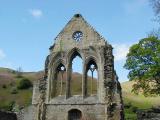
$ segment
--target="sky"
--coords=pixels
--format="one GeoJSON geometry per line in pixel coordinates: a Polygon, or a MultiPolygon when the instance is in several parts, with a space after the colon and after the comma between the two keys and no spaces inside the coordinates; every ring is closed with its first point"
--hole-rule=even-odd
{"type": "MultiPolygon", "coordinates": [[[[149,0],[67,0],[4,0],[0,0],[0,67],[8,67],[14,69],[20,67],[25,71],[38,71],[44,69],[44,62],[46,57],[49,53],[49,47],[54,44],[54,39],[67,23],[73,16],[74,14],[79,13],[85,18],[88,23],[92,26],[114,47],[115,65],[115,69],[119,77],[119,81],[123,82],[128,80],[127,75],[128,71],[123,68],[126,59],[126,55],[128,52],[130,46],[136,43],[141,39],[147,36],[147,34],[157,26],[157,23],[153,21],[154,17],[153,11],[148,1],[149,0]]],[[[79,71],[79,69],[76,70],[79,71]]]]}

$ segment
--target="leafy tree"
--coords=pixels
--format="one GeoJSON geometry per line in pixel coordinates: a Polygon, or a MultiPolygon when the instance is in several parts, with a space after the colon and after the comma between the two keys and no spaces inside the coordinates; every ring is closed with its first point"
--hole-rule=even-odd
{"type": "Polygon", "coordinates": [[[138,94],[141,91],[145,96],[152,95],[160,95],[160,41],[158,38],[158,37],[151,36],[147,38],[145,38],[140,40],[138,44],[135,44],[131,46],[128,54],[127,55],[126,64],[125,62],[124,68],[125,68],[130,71],[129,72],[128,77],[130,80],[134,80],[135,82],[133,86],[133,90],[132,91],[138,94]]]}
{"type": "Polygon", "coordinates": [[[11,90],[11,94],[17,94],[18,92],[17,88],[15,87],[14,86],[11,90]]]}
{"type": "Polygon", "coordinates": [[[154,29],[147,35],[150,36],[154,36],[159,38],[160,40],[160,28],[156,29],[154,29]]]}
{"type": "Polygon", "coordinates": [[[159,21],[160,23],[160,0],[150,0],[152,7],[154,11],[155,15],[157,19],[157,21],[159,21]]]}
{"type": "Polygon", "coordinates": [[[32,83],[29,79],[25,78],[22,78],[18,84],[17,88],[20,89],[27,89],[31,87],[32,87],[32,83]]]}
{"type": "MultiPolygon", "coordinates": [[[[160,0],[150,0],[150,2],[152,6],[153,10],[155,14],[155,21],[159,23],[160,23],[160,0]]],[[[158,25],[156,29],[154,28],[151,32],[150,34],[149,32],[149,35],[153,35],[158,37],[159,39],[160,37],[160,28],[158,25]]]]}

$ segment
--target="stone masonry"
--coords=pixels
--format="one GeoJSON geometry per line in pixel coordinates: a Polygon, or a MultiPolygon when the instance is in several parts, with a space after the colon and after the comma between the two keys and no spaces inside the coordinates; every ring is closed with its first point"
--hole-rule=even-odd
{"type": "MultiPolygon", "coordinates": [[[[112,52],[112,46],[95,30],[90,26],[80,14],[75,14],[73,17],[55,39],[54,44],[50,48],[50,53],[47,57],[45,63],[45,74],[43,78],[38,81],[34,86],[32,102],[32,111],[30,115],[32,118],[32,120],[124,120],[123,105],[120,82],[118,82],[118,78],[114,69],[114,58],[112,52]],[[76,56],[81,56],[83,63],[82,84],[78,84],[82,87],[81,94],[77,95],[72,95],[71,91],[72,61],[76,56]],[[88,82],[87,77],[87,73],[89,69],[93,70],[96,69],[98,78],[97,89],[97,94],[91,95],[88,94],[88,89],[87,84],[88,82]],[[56,80],[58,72],[65,72],[66,74],[64,78],[66,82],[65,87],[65,94],[56,96],[57,89],[56,86],[58,81],[56,80]],[[91,68],[91,65],[94,65],[94,68],[91,68]]],[[[26,115],[24,113],[24,120],[26,115]]]]}

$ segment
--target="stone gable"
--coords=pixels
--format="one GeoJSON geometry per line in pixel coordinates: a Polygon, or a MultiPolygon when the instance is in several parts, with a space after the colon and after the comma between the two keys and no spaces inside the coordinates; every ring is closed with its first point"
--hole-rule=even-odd
{"type": "MultiPolygon", "coordinates": [[[[45,63],[45,73],[43,78],[41,79],[34,85],[32,103],[32,112],[29,112],[33,119],[34,120],[124,120],[123,104],[120,84],[114,68],[114,59],[112,51],[112,46],[106,42],[104,38],[95,31],[84,19],[80,14],[73,15],[73,17],[55,39],[55,43],[50,47],[50,53],[47,57],[45,63]],[[78,55],[82,60],[82,73],[80,83],[76,82],[78,84],[75,86],[80,86],[79,92],[76,95],[72,93],[73,89],[72,84],[73,83],[72,79],[73,75],[72,70],[72,60],[78,55]],[[97,73],[97,78],[95,81],[95,87],[96,91],[93,92],[93,73],[96,69],[97,73]],[[92,72],[92,79],[89,79],[89,76],[87,74],[88,70],[92,72]]],[[[24,114],[24,118],[27,118],[28,114],[24,114]]]]}
{"type": "Polygon", "coordinates": [[[58,35],[55,39],[54,49],[51,50],[54,52],[56,52],[61,50],[61,48],[65,51],[75,47],[82,49],[87,47],[90,46],[98,46],[105,45],[106,43],[105,39],[92,27],[88,24],[82,16],[78,14],[77,16],[77,14],[73,16],[73,17],[64,28],[58,35]],[[83,34],[82,40],[78,42],[76,42],[73,38],[73,33],[77,31],[81,31],[83,34]]]}

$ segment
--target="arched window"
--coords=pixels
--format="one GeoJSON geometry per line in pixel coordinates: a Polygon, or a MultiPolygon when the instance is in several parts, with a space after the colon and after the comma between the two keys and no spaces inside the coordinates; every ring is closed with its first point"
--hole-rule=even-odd
{"type": "Polygon", "coordinates": [[[80,52],[75,51],[74,52],[71,57],[71,76],[70,85],[71,95],[81,95],[82,93],[82,59],[80,54],[78,53],[80,52]]]}
{"type": "Polygon", "coordinates": [[[98,69],[97,65],[94,59],[90,59],[90,60],[87,65],[87,78],[86,76],[87,80],[87,94],[88,96],[97,95],[98,89],[98,71],[97,73],[98,69]]]}
{"type": "Polygon", "coordinates": [[[61,62],[57,67],[55,71],[55,77],[53,83],[52,97],[61,96],[61,95],[65,95],[66,87],[66,79],[65,81],[66,71],[65,73],[66,69],[65,67],[61,62]]]}
{"type": "Polygon", "coordinates": [[[68,114],[68,120],[81,120],[82,118],[82,114],[80,110],[76,109],[73,109],[69,111],[68,114]]]}

